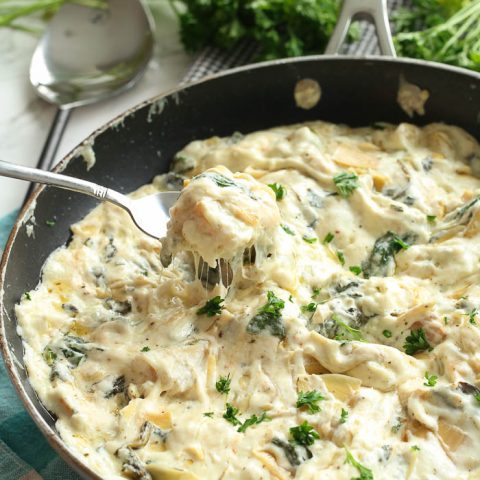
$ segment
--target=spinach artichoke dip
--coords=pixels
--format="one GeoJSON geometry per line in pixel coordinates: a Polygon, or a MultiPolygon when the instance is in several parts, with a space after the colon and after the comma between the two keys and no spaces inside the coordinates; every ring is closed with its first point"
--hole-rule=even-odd
{"type": "Polygon", "coordinates": [[[172,169],[132,195],[139,196],[167,189],[184,189],[172,211],[167,237],[162,243],[141,233],[121,209],[104,203],[73,227],[73,241],[50,254],[37,289],[24,295],[16,311],[31,383],[47,409],[56,415],[58,432],[74,454],[104,478],[145,480],[246,479],[480,479],[480,272],[480,179],[476,177],[480,147],[469,134],[453,126],[433,123],[422,128],[409,124],[354,128],[319,121],[224,138],[190,142],[175,158],[172,169]]]}

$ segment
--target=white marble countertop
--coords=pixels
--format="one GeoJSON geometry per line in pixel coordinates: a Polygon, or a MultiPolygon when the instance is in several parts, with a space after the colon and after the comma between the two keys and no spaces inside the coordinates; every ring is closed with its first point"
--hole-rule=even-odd
{"type": "MultiPolygon", "coordinates": [[[[29,83],[28,74],[30,59],[39,37],[32,34],[0,28],[0,159],[22,165],[35,166],[41,151],[55,113],[55,107],[38,98],[29,83]]],[[[152,8],[156,24],[156,49],[145,75],[133,89],[109,100],[74,110],[68,124],[58,151],[56,161],[60,159],[97,128],[125,110],[143,101],[175,86],[183,77],[192,61],[191,57],[185,54],[179,41],[177,31],[177,21],[167,2],[156,2],[152,8]]],[[[0,177],[0,218],[20,206],[28,186],[26,182],[0,177]]]]}

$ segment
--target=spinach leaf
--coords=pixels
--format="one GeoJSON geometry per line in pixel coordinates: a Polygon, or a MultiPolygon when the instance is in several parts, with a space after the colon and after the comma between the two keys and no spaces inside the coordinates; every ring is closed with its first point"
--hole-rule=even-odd
{"type": "Polygon", "coordinates": [[[387,276],[395,269],[395,262],[394,257],[397,252],[408,249],[410,245],[406,242],[411,238],[407,235],[402,238],[394,232],[389,231],[384,235],[377,239],[375,243],[368,259],[362,263],[362,268],[365,279],[374,276],[387,276]]]}

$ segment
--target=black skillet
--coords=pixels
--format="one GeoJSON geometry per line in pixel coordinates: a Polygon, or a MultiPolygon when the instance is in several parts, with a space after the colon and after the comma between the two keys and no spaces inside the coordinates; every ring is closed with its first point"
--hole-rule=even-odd
{"type": "MultiPolygon", "coordinates": [[[[157,174],[166,172],[175,153],[193,139],[201,139],[214,135],[227,136],[236,131],[245,133],[274,126],[319,119],[362,127],[380,121],[397,123],[411,120],[396,102],[400,77],[429,91],[425,115],[414,119],[414,123],[444,122],[462,127],[473,135],[479,138],[480,74],[435,63],[389,57],[341,57],[330,54],[262,63],[232,70],[154,98],[127,112],[93,134],[87,141],[94,144],[96,163],[88,172],[79,150],[69,154],[55,170],[95,182],[123,192],[129,192],[148,182],[157,174]],[[306,78],[317,80],[323,94],[315,107],[308,110],[297,107],[293,93],[298,81],[306,78]]],[[[16,330],[14,307],[24,292],[34,288],[38,284],[43,263],[53,250],[68,241],[70,234],[69,226],[80,219],[96,205],[96,201],[88,197],[54,188],[42,187],[31,196],[21,213],[12,231],[3,255],[0,274],[0,342],[6,366],[12,381],[26,408],[49,442],[67,462],[86,478],[100,478],[70,453],[55,430],[55,421],[40,403],[28,381],[23,365],[22,344],[16,330]],[[24,223],[34,207],[35,217],[35,237],[28,235],[24,223]],[[45,222],[54,218],[57,222],[52,229],[45,222]]],[[[375,21],[383,54],[393,55],[393,49],[386,14],[385,0],[345,0],[339,24],[328,48],[328,53],[335,53],[340,45],[351,17],[360,13],[369,13],[375,21]]]]}

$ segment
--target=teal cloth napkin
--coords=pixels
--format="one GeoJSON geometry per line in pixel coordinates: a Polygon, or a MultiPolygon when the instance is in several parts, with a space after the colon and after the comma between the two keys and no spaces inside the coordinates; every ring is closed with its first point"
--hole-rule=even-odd
{"type": "MultiPolygon", "coordinates": [[[[79,476],[59,457],[46,441],[24,408],[12,386],[2,360],[0,358],[0,480],[80,480],[79,476]]],[[[9,233],[18,214],[18,209],[10,214],[0,219],[0,254],[3,249],[9,233]]]]}

